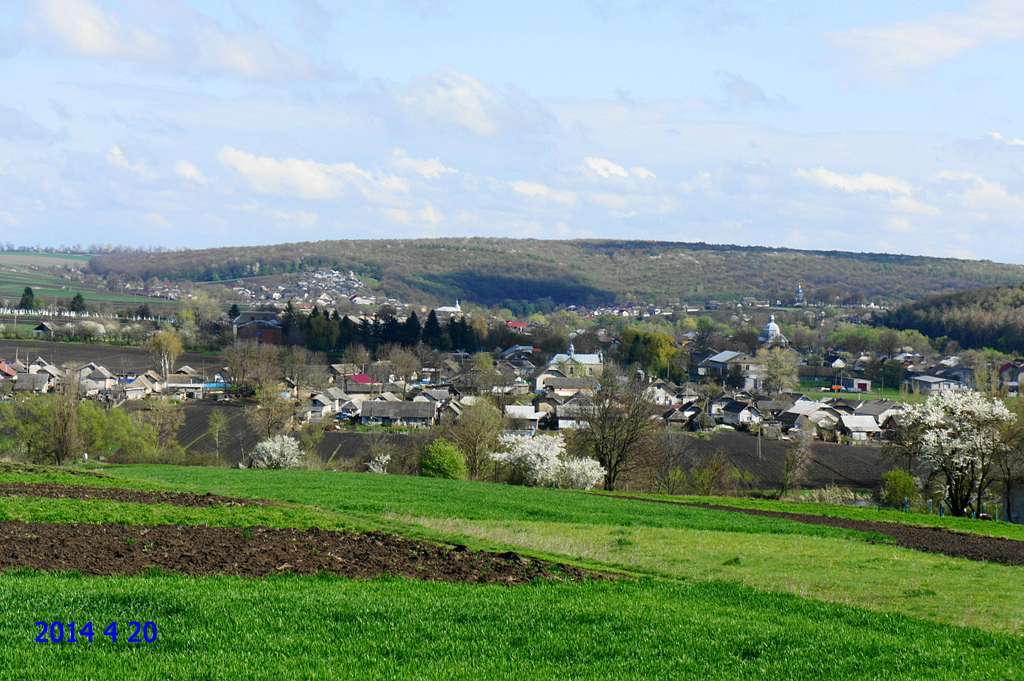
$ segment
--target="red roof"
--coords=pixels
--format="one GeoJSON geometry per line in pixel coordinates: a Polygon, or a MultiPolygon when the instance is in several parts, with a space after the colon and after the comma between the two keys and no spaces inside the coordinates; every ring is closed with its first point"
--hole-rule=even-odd
{"type": "Polygon", "coordinates": [[[13,369],[3,361],[0,361],[0,374],[3,374],[9,377],[15,377],[17,374],[15,370],[13,369]]]}
{"type": "Polygon", "coordinates": [[[369,384],[373,381],[370,376],[361,372],[360,374],[354,374],[347,377],[349,381],[350,380],[358,384],[369,384]]]}
{"type": "Polygon", "coordinates": [[[509,321],[505,322],[508,328],[517,328],[524,329],[528,327],[528,323],[524,322],[514,321],[509,321]]]}

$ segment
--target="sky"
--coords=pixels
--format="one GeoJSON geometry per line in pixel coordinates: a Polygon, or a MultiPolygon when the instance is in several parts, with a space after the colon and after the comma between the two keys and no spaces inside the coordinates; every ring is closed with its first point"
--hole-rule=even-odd
{"type": "Polygon", "coordinates": [[[671,240],[949,256],[1024,263],[1024,87],[1024,3],[1019,0],[823,3],[816,0],[568,0],[506,3],[435,0],[207,0],[5,0],[0,35],[0,241],[24,245],[106,244],[192,248],[350,238],[481,236],[671,240]]]}

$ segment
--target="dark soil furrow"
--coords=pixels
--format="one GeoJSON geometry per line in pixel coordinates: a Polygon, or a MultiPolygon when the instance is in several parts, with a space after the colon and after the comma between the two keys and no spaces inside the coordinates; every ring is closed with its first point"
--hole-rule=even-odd
{"type": "Polygon", "coordinates": [[[510,552],[499,554],[470,550],[463,546],[450,547],[378,532],[364,533],[339,532],[316,529],[228,528],[193,526],[144,526],[0,522],[0,569],[29,568],[45,571],[74,571],[91,575],[132,575],[155,569],[190,575],[210,575],[221,574],[256,577],[285,573],[312,574],[324,572],[351,578],[398,576],[439,581],[520,584],[539,580],[576,580],[602,576],[570,566],[541,561],[510,552]]]}
{"type": "Polygon", "coordinates": [[[891,538],[894,545],[919,551],[939,553],[955,557],[979,561],[987,561],[1013,565],[1024,565],[1024,541],[952,531],[944,528],[919,526],[892,522],[860,520],[777,511],[731,507],[723,505],[681,502],[622,495],[615,496],[621,498],[761,516],[780,518],[806,523],[880,534],[891,538]]]}
{"type": "Polygon", "coordinates": [[[151,504],[159,503],[190,507],[268,505],[267,501],[259,500],[233,498],[210,494],[197,494],[177,492],[143,491],[112,487],[100,487],[43,483],[0,483],[0,496],[26,496],[65,499],[92,500],[105,500],[151,504]]]}

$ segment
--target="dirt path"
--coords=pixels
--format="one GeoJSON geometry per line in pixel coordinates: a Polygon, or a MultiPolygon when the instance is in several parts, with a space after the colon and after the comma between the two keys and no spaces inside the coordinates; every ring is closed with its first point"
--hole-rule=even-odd
{"type": "Polygon", "coordinates": [[[463,546],[449,547],[378,532],[360,533],[294,529],[145,526],[0,522],[0,570],[23,567],[46,571],[75,571],[92,575],[133,575],[154,568],[189,575],[224,574],[255,577],[284,573],[312,574],[325,572],[351,578],[372,578],[387,575],[439,581],[518,584],[540,580],[576,580],[602,576],[573,567],[541,561],[511,552],[500,554],[470,550],[463,546]]]}
{"type": "Polygon", "coordinates": [[[875,533],[890,537],[895,545],[919,551],[939,553],[955,557],[1014,565],[1024,565],[1024,541],[958,532],[943,528],[918,526],[891,522],[859,520],[787,512],[740,508],[713,504],[688,503],[631,496],[615,496],[621,498],[761,516],[787,519],[799,522],[875,533]]]}
{"type": "Polygon", "coordinates": [[[0,483],[0,496],[28,496],[60,499],[105,500],[151,504],[159,503],[190,507],[268,505],[267,501],[234,498],[208,494],[201,495],[181,492],[144,491],[113,487],[100,487],[43,483],[0,483]]]}

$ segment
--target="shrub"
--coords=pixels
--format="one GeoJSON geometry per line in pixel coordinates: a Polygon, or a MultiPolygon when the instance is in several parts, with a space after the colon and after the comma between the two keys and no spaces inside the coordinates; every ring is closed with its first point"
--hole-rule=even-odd
{"type": "Polygon", "coordinates": [[[258,443],[250,454],[251,466],[255,468],[281,469],[302,467],[304,459],[304,454],[299,444],[294,438],[284,435],[278,435],[265,439],[258,443]]]}
{"type": "Polygon", "coordinates": [[[905,499],[909,499],[912,506],[917,505],[919,494],[917,482],[911,474],[904,469],[896,468],[885,473],[882,477],[882,503],[887,506],[897,508],[902,508],[905,499]]]}
{"type": "Polygon", "coordinates": [[[583,457],[576,458],[567,455],[564,439],[558,435],[537,435],[533,436],[503,435],[500,440],[507,451],[493,453],[490,458],[500,464],[508,464],[511,469],[511,479],[513,483],[535,486],[552,486],[576,489],[591,489],[603,479],[606,471],[597,461],[583,457]]]}
{"type": "Polygon", "coordinates": [[[424,447],[420,462],[420,472],[421,476],[460,480],[465,479],[467,473],[464,455],[454,444],[443,438],[438,438],[424,447]]]}

